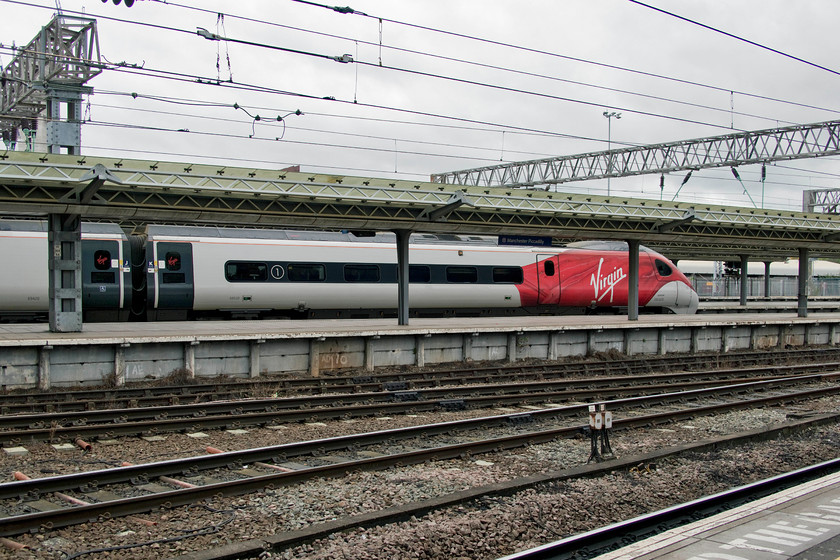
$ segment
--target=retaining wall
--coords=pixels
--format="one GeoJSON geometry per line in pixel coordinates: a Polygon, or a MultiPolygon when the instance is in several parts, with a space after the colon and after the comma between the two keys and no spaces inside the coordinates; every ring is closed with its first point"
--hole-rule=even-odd
{"type": "Polygon", "coordinates": [[[213,377],[223,375],[235,378],[250,378],[279,374],[326,375],[333,371],[354,369],[372,371],[378,368],[405,366],[426,366],[457,362],[514,362],[518,360],[553,360],[605,352],[617,352],[630,355],[734,351],[838,344],[836,321],[767,322],[688,325],[669,323],[643,326],[629,323],[607,326],[552,329],[541,327],[459,331],[451,326],[445,330],[405,328],[395,332],[349,334],[345,332],[275,336],[251,335],[160,337],[81,338],[63,337],[49,342],[3,341],[0,345],[0,389],[41,388],[128,383],[159,379],[178,373],[190,377],[213,377]]]}

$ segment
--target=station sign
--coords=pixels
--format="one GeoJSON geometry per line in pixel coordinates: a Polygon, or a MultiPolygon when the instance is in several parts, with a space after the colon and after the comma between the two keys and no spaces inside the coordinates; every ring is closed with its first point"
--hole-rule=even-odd
{"type": "Polygon", "coordinates": [[[498,235],[498,245],[516,245],[535,246],[548,247],[552,246],[552,237],[534,236],[506,235],[498,235]]]}

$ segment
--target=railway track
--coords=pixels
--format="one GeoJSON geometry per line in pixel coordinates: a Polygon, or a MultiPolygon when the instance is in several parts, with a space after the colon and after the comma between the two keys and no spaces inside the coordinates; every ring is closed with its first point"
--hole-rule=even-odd
{"type": "MultiPolygon", "coordinates": [[[[0,537],[79,523],[105,516],[139,515],[157,508],[185,505],[218,495],[235,495],[298,483],[316,477],[336,477],[359,470],[371,470],[497,451],[577,436],[582,430],[580,419],[589,415],[587,404],[555,408],[360,434],[239,451],[215,453],[204,456],[0,484],[0,537]],[[68,500],[76,505],[63,505],[68,500]]],[[[657,425],[682,419],[746,408],[769,406],[818,398],[840,392],[835,374],[817,374],[614,400],[607,404],[611,411],[635,411],[614,422],[615,429],[657,425]],[[821,386],[802,389],[803,384],[817,382],[821,386]]]]}
{"type": "Polygon", "coordinates": [[[169,406],[261,397],[292,397],[296,395],[347,394],[378,392],[395,393],[429,388],[511,382],[521,382],[582,377],[590,378],[602,376],[633,376],[665,371],[686,371],[702,378],[701,367],[711,372],[726,367],[745,368],[758,365],[824,363],[836,362],[840,368],[840,348],[811,349],[774,352],[756,352],[728,355],[711,354],[680,357],[662,356],[613,361],[579,362],[568,364],[529,364],[437,370],[370,375],[294,378],[287,379],[217,380],[211,383],[194,383],[176,386],[130,387],[115,389],[69,390],[61,392],[9,392],[0,394],[0,415],[35,414],[169,406]]]}
{"type": "Polygon", "coordinates": [[[625,521],[556,541],[537,548],[506,556],[502,560],[587,560],[620,548],[626,544],[657,535],[674,528],[715,514],[830,474],[840,470],[840,459],[834,459],[709,496],[625,521]]]}
{"type": "Polygon", "coordinates": [[[33,441],[89,441],[93,438],[110,439],[119,436],[154,435],[175,432],[198,432],[211,429],[238,429],[256,426],[278,425],[295,422],[318,422],[329,420],[447,410],[462,410],[526,404],[535,405],[599,401],[624,398],[628,396],[692,390],[711,386],[763,381],[783,384],[800,382],[796,377],[813,381],[833,379],[840,368],[840,363],[828,362],[787,366],[743,368],[684,373],[566,379],[363,393],[229,401],[127,409],[92,410],[76,412],[6,415],[0,423],[0,444],[9,447],[33,441]]]}
{"type": "Polygon", "coordinates": [[[728,367],[739,368],[763,365],[803,364],[816,361],[826,363],[834,361],[840,364],[840,348],[825,347],[790,350],[750,352],[727,354],[712,353],[706,354],[649,356],[611,360],[507,365],[358,375],[342,375],[315,377],[276,378],[272,377],[246,380],[217,379],[207,382],[196,381],[184,384],[141,385],[118,388],[76,389],[64,388],[60,391],[9,391],[0,393],[0,415],[165,406],[260,397],[288,397],[297,395],[348,394],[384,391],[393,392],[446,386],[529,381],[560,378],[611,376],[623,375],[630,376],[667,371],[695,372],[728,367]]]}

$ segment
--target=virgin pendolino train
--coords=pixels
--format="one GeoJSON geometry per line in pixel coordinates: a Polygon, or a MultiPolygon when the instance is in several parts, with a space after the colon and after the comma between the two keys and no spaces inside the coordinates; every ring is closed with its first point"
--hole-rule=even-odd
{"type": "MultiPolygon", "coordinates": [[[[172,320],[209,318],[316,317],[379,317],[396,315],[398,291],[395,234],[382,233],[362,238],[350,233],[149,225],[143,233],[127,235],[115,224],[84,223],[82,227],[82,304],[85,321],[172,320]]],[[[561,248],[499,245],[495,238],[480,236],[413,234],[409,251],[409,306],[413,316],[548,314],[619,311],[626,308],[628,296],[628,252],[626,242],[577,242],[561,248]]],[[[7,265],[0,268],[0,316],[3,320],[42,318],[48,313],[47,226],[42,221],[0,220],[0,256],[7,265]]],[[[639,309],[644,312],[695,313],[699,298],[686,277],[667,258],[642,246],[639,259],[639,309]]]]}

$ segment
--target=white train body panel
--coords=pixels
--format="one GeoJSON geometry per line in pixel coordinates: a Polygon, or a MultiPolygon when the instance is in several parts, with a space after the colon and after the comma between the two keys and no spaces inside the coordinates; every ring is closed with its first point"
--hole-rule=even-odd
{"type": "MultiPolygon", "coordinates": [[[[393,245],[382,243],[368,243],[338,244],[312,241],[280,240],[251,240],[166,236],[155,240],[192,244],[195,283],[193,310],[282,309],[352,309],[393,308],[397,307],[398,287],[393,283],[327,283],[319,282],[271,283],[231,283],[224,277],[224,264],[229,261],[286,261],[332,263],[379,263],[396,265],[396,251],[393,245]]],[[[445,285],[412,283],[409,292],[409,306],[417,308],[454,308],[519,307],[521,303],[518,289],[513,284],[449,284],[445,285]]],[[[474,266],[487,265],[524,266],[535,261],[535,253],[531,248],[461,247],[411,245],[410,263],[474,266]]],[[[156,261],[162,262],[161,255],[156,254],[156,261]]]]}
{"type": "Polygon", "coordinates": [[[43,312],[49,309],[48,288],[48,267],[47,236],[46,232],[24,231],[0,231],[0,253],[4,261],[0,267],[0,310],[12,312],[43,312]]]}
{"type": "MultiPolygon", "coordinates": [[[[0,225],[0,257],[3,261],[0,271],[0,312],[15,313],[47,313],[49,309],[49,262],[48,235],[45,222],[35,221],[4,221],[0,225]]],[[[82,292],[83,306],[89,309],[123,309],[127,304],[128,263],[123,244],[126,238],[116,226],[101,224],[83,224],[81,253],[82,269],[82,285],[78,287],[82,292]],[[97,271],[106,273],[111,281],[99,284],[90,272],[98,268],[92,263],[98,252],[101,256],[107,254],[97,271]]]]}

